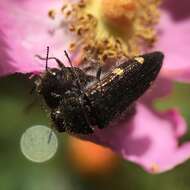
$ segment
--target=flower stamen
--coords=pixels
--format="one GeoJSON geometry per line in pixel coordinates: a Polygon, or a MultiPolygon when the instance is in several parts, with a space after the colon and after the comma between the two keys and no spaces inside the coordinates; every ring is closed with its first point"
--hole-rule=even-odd
{"type": "MultiPolygon", "coordinates": [[[[148,47],[152,47],[156,39],[156,32],[154,28],[155,24],[157,24],[159,20],[159,13],[158,8],[161,0],[90,0],[81,0],[76,3],[70,3],[66,4],[61,8],[61,12],[64,17],[66,22],[68,26],[68,30],[76,35],[76,40],[70,44],[70,50],[75,51],[79,46],[82,53],[82,60],[95,59],[102,63],[111,58],[117,59],[119,58],[128,57],[129,58],[138,55],[144,51],[148,47]]],[[[50,12],[49,16],[54,17],[53,12],[50,12]]]]}

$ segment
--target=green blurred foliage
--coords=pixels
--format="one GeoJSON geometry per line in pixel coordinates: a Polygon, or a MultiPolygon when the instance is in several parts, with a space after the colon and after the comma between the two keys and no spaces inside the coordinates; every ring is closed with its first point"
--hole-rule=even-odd
{"type": "MultiPolygon", "coordinates": [[[[0,92],[0,175],[0,190],[39,190],[43,189],[50,190],[85,190],[89,189],[93,190],[97,189],[124,190],[142,189],[151,190],[153,189],[158,190],[189,190],[190,184],[190,163],[189,161],[173,170],[160,175],[151,175],[146,173],[136,165],[123,160],[121,160],[117,168],[112,172],[109,175],[85,176],[80,175],[79,172],[75,171],[67,154],[67,135],[59,134],[59,147],[58,152],[54,158],[46,163],[40,164],[32,163],[25,158],[20,151],[20,137],[25,130],[32,125],[40,124],[47,125],[49,124],[47,115],[42,108],[40,100],[35,99],[34,95],[30,95],[30,90],[32,89],[33,83],[25,77],[17,75],[0,79],[0,84],[1,89],[0,92]],[[34,101],[35,100],[35,104],[28,110],[26,110],[27,106],[34,101]]],[[[190,86],[186,85],[176,84],[172,96],[162,99],[157,102],[156,107],[161,110],[172,107],[177,106],[190,124],[190,114],[189,110],[190,106],[189,96],[190,92],[190,86]]],[[[185,137],[190,139],[190,134],[185,137]]]]}

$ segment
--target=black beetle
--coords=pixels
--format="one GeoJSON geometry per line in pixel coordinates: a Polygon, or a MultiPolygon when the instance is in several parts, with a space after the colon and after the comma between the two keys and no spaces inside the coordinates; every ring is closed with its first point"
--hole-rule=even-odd
{"type": "MultiPolygon", "coordinates": [[[[97,78],[87,74],[82,70],[73,66],[65,50],[65,53],[70,63],[71,67],[65,67],[63,63],[56,58],[47,56],[46,61],[46,70],[45,72],[37,84],[37,92],[44,98],[45,102],[50,109],[51,113],[50,115],[55,127],[60,133],[65,131],[69,133],[80,134],[88,134],[92,133],[96,127],[100,128],[104,128],[134,103],[150,86],[157,76],[161,68],[164,55],[160,52],[154,52],[135,57],[132,59],[124,60],[116,67],[99,80],[97,78]],[[59,68],[48,68],[47,63],[48,59],[55,59],[58,64],[59,68]]],[[[40,59],[46,59],[39,56],[40,59]]]]}

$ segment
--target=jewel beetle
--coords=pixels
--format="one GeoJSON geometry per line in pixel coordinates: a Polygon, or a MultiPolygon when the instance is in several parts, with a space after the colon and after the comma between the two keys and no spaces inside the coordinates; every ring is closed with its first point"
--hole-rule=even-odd
{"type": "Polygon", "coordinates": [[[60,132],[65,132],[77,134],[92,134],[96,128],[102,129],[106,127],[133,104],[138,98],[142,96],[156,78],[162,66],[164,56],[162,52],[153,52],[137,56],[131,59],[123,59],[120,64],[107,73],[97,81],[97,77],[89,75],[81,69],[73,66],[68,55],[65,50],[65,53],[70,63],[70,67],[66,67],[61,61],[54,57],[48,57],[48,52],[46,58],[38,57],[42,59],[46,60],[46,70],[42,75],[36,84],[36,89],[40,96],[44,99],[45,103],[50,110],[50,116],[54,126],[60,132]],[[48,59],[54,59],[57,63],[59,68],[48,68],[48,59]]]}

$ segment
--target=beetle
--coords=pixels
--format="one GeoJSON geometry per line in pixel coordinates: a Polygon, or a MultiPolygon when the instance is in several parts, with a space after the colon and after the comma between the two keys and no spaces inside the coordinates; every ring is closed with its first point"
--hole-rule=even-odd
{"type": "Polygon", "coordinates": [[[66,51],[65,54],[66,55],[70,64],[70,67],[66,67],[61,61],[54,57],[48,57],[48,52],[46,58],[38,57],[46,60],[46,70],[41,78],[37,83],[37,91],[44,100],[50,111],[50,117],[56,129],[60,132],[65,132],[77,134],[92,134],[96,128],[102,129],[109,125],[109,124],[131,106],[151,85],[156,78],[162,66],[164,56],[162,52],[157,51],[137,56],[131,59],[123,59],[120,64],[106,74],[98,81],[96,76],[91,76],[81,69],[73,66],[71,61],[66,51]],[[58,64],[58,68],[48,68],[48,59],[54,59],[58,64]]]}

